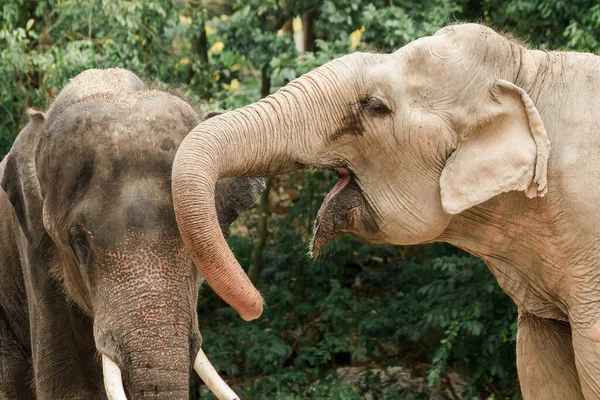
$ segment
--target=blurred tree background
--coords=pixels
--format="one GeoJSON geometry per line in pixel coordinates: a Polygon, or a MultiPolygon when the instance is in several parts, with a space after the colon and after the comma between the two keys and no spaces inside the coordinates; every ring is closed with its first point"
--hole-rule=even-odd
{"type": "MultiPolygon", "coordinates": [[[[482,262],[446,244],[406,247],[374,246],[346,239],[335,242],[315,261],[306,257],[312,222],[324,196],[336,179],[324,171],[304,171],[272,179],[257,205],[236,223],[228,242],[266,298],[267,307],[260,320],[246,324],[207,287],[203,288],[198,310],[206,351],[218,369],[244,399],[358,399],[519,398],[515,361],[516,306],[502,292],[482,262]]],[[[144,77],[184,89],[201,110],[237,108],[269,94],[298,76],[338,56],[355,51],[389,52],[420,36],[430,34],[446,24],[463,21],[482,22],[515,35],[529,45],[545,49],[600,50],[600,3],[595,1],[529,0],[415,0],[164,0],[142,1],[108,0],[4,0],[0,8],[0,158],[10,149],[12,141],[27,122],[26,108],[46,109],[57,92],[76,74],[88,68],[125,67],[144,77]]],[[[194,396],[211,397],[203,391],[194,396]]]]}

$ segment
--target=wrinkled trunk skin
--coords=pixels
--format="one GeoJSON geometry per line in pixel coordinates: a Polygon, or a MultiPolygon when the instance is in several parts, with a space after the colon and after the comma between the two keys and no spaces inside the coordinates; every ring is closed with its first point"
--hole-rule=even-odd
{"type": "MultiPolygon", "coordinates": [[[[174,205],[178,224],[184,243],[196,265],[212,288],[246,320],[258,318],[262,312],[263,300],[246,275],[229,249],[219,229],[214,202],[215,183],[218,178],[230,176],[268,176],[287,172],[309,166],[334,165],[333,155],[320,152],[328,140],[325,134],[331,126],[344,118],[345,110],[338,105],[345,103],[338,98],[351,97],[343,91],[353,90],[350,84],[342,86],[335,83],[345,74],[351,74],[352,69],[342,58],[315,70],[284,87],[274,94],[253,104],[210,119],[196,127],[183,141],[174,160],[172,185],[174,205]]],[[[346,82],[351,82],[351,77],[346,77],[346,82]]]]}
{"type": "MultiPolygon", "coordinates": [[[[189,380],[191,368],[190,353],[190,327],[176,325],[172,323],[162,323],[154,324],[150,323],[143,327],[117,327],[115,333],[109,334],[108,344],[111,338],[116,342],[113,346],[109,345],[102,347],[115,348],[116,355],[110,357],[115,359],[121,370],[123,378],[123,384],[129,400],[150,398],[189,400],[189,380]]],[[[148,308],[133,313],[137,314],[148,313],[165,314],[169,312],[169,308],[155,310],[148,308]]],[[[166,320],[166,315],[160,318],[166,320]]],[[[110,325],[119,325],[118,322],[110,325]]]]}
{"type": "Polygon", "coordinates": [[[129,400],[152,398],[163,399],[189,399],[189,381],[193,361],[201,342],[196,312],[197,296],[201,277],[191,263],[179,239],[155,236],[152,240],[145,241],[145,234],[130,236],[124,241],[127,245],[117,251],[107,252],[98,270],[104,272],[97,277],[100,281],[95,303],[94,335],[98,351],[113,360],[121,370],[125,390],[129,400]],[[142,247],[135,242],[145,242],[142,247]]]}

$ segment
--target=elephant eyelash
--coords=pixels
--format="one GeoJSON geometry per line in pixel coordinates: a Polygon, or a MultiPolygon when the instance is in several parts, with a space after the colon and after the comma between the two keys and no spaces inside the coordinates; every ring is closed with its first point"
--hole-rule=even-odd
{"type": "Polygon", "coordinates": [[[73,225],[69,230],[69,242],[74,252],[80,263],[87,265],[89,264],[89,258],[91,254],[90,249],[89,237],[83,230],[73,225]]]}
{"type": "Polygon", "coordinates": [[[369,96],[354,103],[350,103],[347,108],[346,114],[343,118],[341,127],[336,130],[331,137],[330,140],[336,140],[345,135],[361,136],[364,132],[363,122],[362,120],[365,113],[379,116],[383,116],[391,113],[392,111],[378,99],[372,96],[369,96]]]}
{"type": "Polygon", "coordinates": [[[374,112],[378,114],[385,115],[391,113],[391,110],[377,98],[370,96],[366,98],[359,101],[359,106],[362,111],[374,112]]]}

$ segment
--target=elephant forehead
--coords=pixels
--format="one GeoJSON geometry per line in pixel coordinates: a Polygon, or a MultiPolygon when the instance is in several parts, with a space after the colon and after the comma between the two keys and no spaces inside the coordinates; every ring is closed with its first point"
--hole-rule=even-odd
{"type": "Polygon", "coordinates": [[[131,107],[113,99],[88,99],[70,107],[69,112],[61,114],[59,119],[47,122],[44,135],[39,147],[36,161],[39,171],[59,172],[63,174],[69,170],[74,172],[91,159],[96,164],[103,161],[118,162],[120,168],[128,165],[157,163],[169,168],[179,144],[191,129],[199,123],[199,118],[189,105],[176,97],[153,91],[134,92],[126,96],[128,102],[135,106],[131,107]]]}
{"type": "Polygon", "coordinates": [[[145,95],[129,96],[135,105],[132,109],[106,99],[85,100],[70,107],[69,111],[47,125],[36,158],[36,167],[47,209],[57,227],[62,226],[70,210],[87,197],[86,203],[101,205],[109,201],[113,207],[117,207],[123,195],[121,188],[142,178],[147,178],[153,188],[152,197],[161,204],[170,203],[170,172],[175,154],[181,141],[199,120],[196,114],[186,103],[173,96],[149,91],[145,95]]]}

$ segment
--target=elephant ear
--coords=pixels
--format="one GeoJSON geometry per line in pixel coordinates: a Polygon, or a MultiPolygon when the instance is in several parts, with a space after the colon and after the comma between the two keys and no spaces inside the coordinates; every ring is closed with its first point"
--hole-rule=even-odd
{"type": "Polygon", "coordinates": [[[224,235],[226,234],[230,226],[240,214],[253,204],[265,188],[265,183],[263,178],[249,177],[232,177],[218,180],[216,184],[215,197],[215,203],[219,224],[224,235]]]}
{"type": "MultiPolygon", "coordinates": [[[[263,178],[253,177],[232,177],[218,180],[216,184],[215,195],[215,204],[220,228],[225,236],[230,226],[240,214],[253,204],[259,196],[265,189],[265,183],[263,178]]],[[[226,111],[209,111],[201,117],[201,122],[223,113],[226,111]]]]}
{"type": "Polygon", "coordinates": [[[509,82],[497,79],[490,90],[490,101],[477,111],[482,117],[478,119],[474,126],[463,134],[456,149],[449,157],[440,177],[441,199],[444,210],[450,214],[457,214],[504,192],[513,191],[524,191],[528,197],[544,196],[547,191],[547,165],[550,149],[550,142],[538,111],[527,93],[522,89],[509,82]]]}
{"type": "Polygon", "coordinates": [[[9,153],[6,157],[4,170],[0,179],[0,185],[5,192],[14,209],[23,233],[31,245],[35,246],[39,243],[45,232],[43,222],[42,212],[43,202],[40,187],[35,168],[35,153],[39,139],[43,130],[45,115],[41,112],[29,110],[30,122],[18,135],[9,153]]]}

